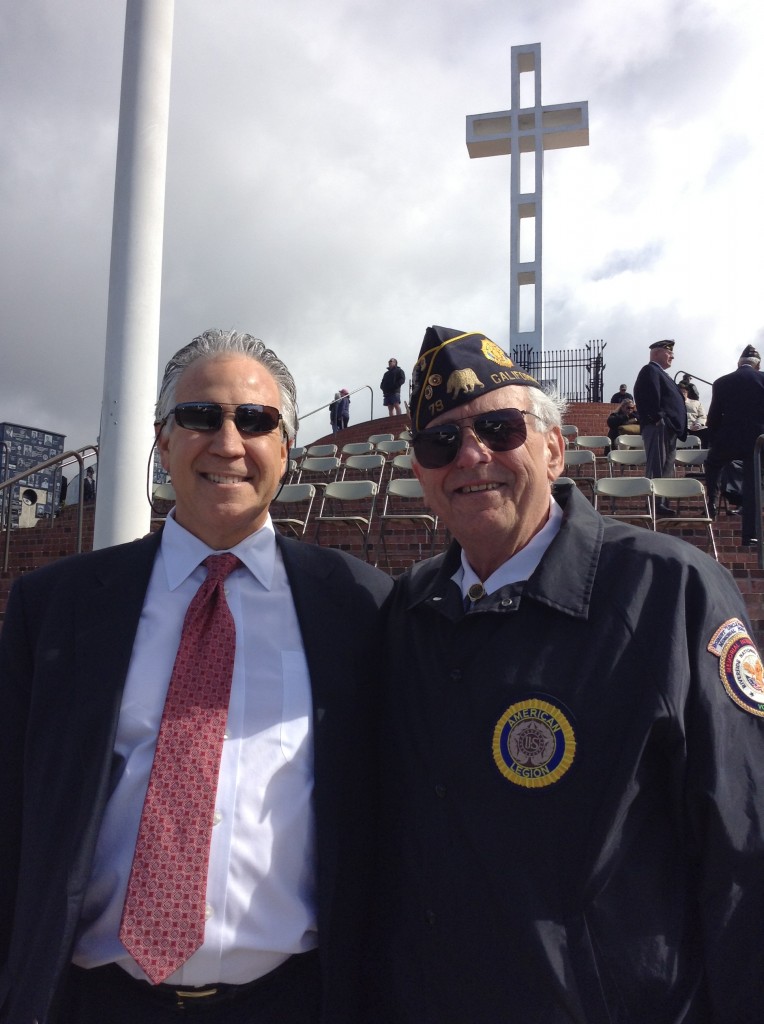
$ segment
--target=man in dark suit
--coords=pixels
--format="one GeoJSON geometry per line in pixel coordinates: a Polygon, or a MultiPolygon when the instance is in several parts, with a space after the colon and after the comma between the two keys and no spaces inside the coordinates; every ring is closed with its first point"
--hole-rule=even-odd
{"type": "MultiPolygon", "coordinates": [[[[650,344],[650,361],[640,370],[634,385],[634,393],[646,454],[645,475],[651,479],[671,476],[673,472],[677,439],[685,440],[687,435],[687,414],[684,399],[676,384],[668,375],[667,371],[674,359],[674,340],[666,339],[650,344]]],[[[657,505],[657,512],[663,515],[674,515],[673,511],[665,505],[657,505]]]]}
{"type": "Polygon", "coordinates": [[[764,432],[764,375],[760,370],[760,354],[751,344],[743,351],[736,370],[713,381],[712,396],[706,423],[710,437],[710,450],[705,464],[707,489],[711,512],[715,517],[720,475],[725,465],[735,459],[743,462],[743,495],[741,523],[743,545],[755,543],[760,527],[755,518],[754,446],[758,436],[764,432]]]}
{"type": "MultiPolygon", "coordinates": [[[[0,647],[4,725],[0,756],[0,794],[7,815],[0,847],[0,1021],[7,1024],[161,1024],[186,1014],[211,1023],[299,1024],[356,1022],[357,959],[365,909],[364,874],[369,861],[369,649],[379,609],[392,584],[388,577],[351,556],[276,536],[267,510],[283,476],[297,427],[295,381],[275,354],[249,335],[208,331],[176,354],[166,368],[156,412],[157,444],[176,493],[176,504],[160,535],[61,561],[17,580],[10,597],[0,647]],[[155,775],[190,612],[222,552],[229,567],[222,604],[235,636],[235,654],[216,637],[220,660],[232,660],[214,769],[210,812],[183,800],[179,828],[203,820],[210,837],[198,863],[199,898],[173,892],[181,916],[163,934],[184,937],[187,901],[200,916],[201,942],[166,978],[129,954],[125,923],[155,775]]],[[[177,881],[176,859],[188,852],[169,830],[154,830],[170,852],[148,867],[172,887],[177,881]]],[[[210,763],[196,766],[184,746],[173,768],[185,790],[210,771],[210,763]]],[[[204,686],[218,669],[211,655],[183,668],[204,686]]]]}

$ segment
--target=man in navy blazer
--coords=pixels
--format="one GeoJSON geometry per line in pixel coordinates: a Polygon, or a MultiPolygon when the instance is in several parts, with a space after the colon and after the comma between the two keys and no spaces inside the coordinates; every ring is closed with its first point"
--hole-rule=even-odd
{"type": "Polygon", "coordinates": [[[0,666],[4,724],[0,756],[0,798],[6,814],[0,849],[0,1023],[14,1024],[157,1024],[199,1014],[205,1022],[253,1020],[261,1024],[350,1024],[357,1021],[358,961],[365,915],[364,878],[371,856],[369,653],[380,606],[391,588],[390,578],[353,557],[275,535],[267,508],[282,480],[297,427],[295,382],[282,362],[257,339],[234,332],[207,331],[175,355],[166,368],[157,406],[157,444],[176,493],[176,505],[161,532],[134,542],[61,561],[18,579],[10,596],[0,646],[0,666]],[[152,984],[119,940],[119,925],[159,724],[186,609],[206,576],[205,557],[231,550],[242,562],[224,584],[237,639],[209,857],[204,942],[184,964],[159,984],[152,984]]]}
{"type": "MultiPolygon", "coordinates": [[[[687,435],[687,415],[684,399],[678,387],[666,372],[674,360],[674,340],[665,339],[650,344],[650,361],[640,370],[634,385],[634,395],[646,453],[645,475],[651,479],[672,476],[677,439],[685,440],[687,435]]],[[[658,510],[664,514],[674,514],[668,507],[659,505],[658,510]]]]}
{"type": "Polygon", "coordinates": [[[760,527],[755,518],[754,447],[758,435],[764,433],[764,375],[760,370],[760,354],[751,344],[743,350],[735,371],[719,378],[712,384],[712,397],[707,418],[707,426],[710,437],[710,449],[705,465],[707,490],[712,515],[715,516],[720,474],[725,465],[732,461],[741,460],[743,464],[743,495],[741,523],[743,545],[755,543],[760,527]]]}

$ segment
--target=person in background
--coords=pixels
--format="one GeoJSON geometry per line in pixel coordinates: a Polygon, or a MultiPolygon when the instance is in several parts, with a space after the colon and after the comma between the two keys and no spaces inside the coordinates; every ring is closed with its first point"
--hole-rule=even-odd
{"type": "Polygon", "coordinates": [[[743,545],[755,544],[762,524],[756,521],[754,454],[756,440],[764,431],[764,375],[760,370],[761,361],[759,353],[754,346],[749,345],[743,350],[735,371],[719,378],[712,384],[712,396],[707,419],[711,447],[705,463],[706,483],[711,515],[715,517],[720,478],[725,465],[739,459],[743,464],[742,510],[741,519],[741,541],[743,545]]]}
{"type": "Polygon", "coordinates": [[[405,372],[398,365],[397,359],[391,358],[388,363],[388,368],[385,372],[381,381],[380,387],[383,393],[383,404],[387,407],[389,415],[401,415],[400,398],[400,391],[405,379],[405,372]]]}
{"type": "Polygon", "coordinates": [[[635,402],[630,399],[625,399],[619,405],[617,409],[607,417],[608,435],[611,442],[611,448],[617,447],[617,439],[623,427],[627,426],[633,426],[638,428],[638,420],[635,402]]]}
{"type": "Polygon", "coordinates": [[[0,641],[0,693],[3,709],[0,792],[6,820],[0,838],[0,1024],[170,1024],[186,1017],[207,1024],[357,1024],[361,941],[365,933],[366,881],[372,856],[370,815],[373,639],[391,578],[345,552],[300,543],[275,533],[268,508],[284,477],[298,422],[295,383],[285,364],[256,337],[211,329],[177,352],[166,367],[157,404],[155,430],[163,467],[171,477],[177,500],[161,531],[134,542],[65,559],[19,577],[11,591],[0,641]]]}
{"type": "Polygon", "coordinates": [[[697,388],[689,374],[685,373],[679,382],[679,387],[684,387],[687,389],[688,397],[693,400],[699,400],[700,396],[697,388]]]}
{"type": "Polygon", "coordinates": [[[334,433],[338,432],[341,428],[339,424],[339,414],[341,395],[339,391],[334,394],[334,399],[329,407],[331,432],[334,433]]]}
{"type": "MultiPolygon", "coordinates": [[[[673,476],[673,472],[677,439],[685,440],[687,435],[687,413],[684,400],[677,386],[666,372],[674,360],[674,340],[665,339],[650,344],[650,360],[639,372],[635,384],[635,397],[642,434],[645,443],[646,459],[645,475],[651,479],[673,476]]],[[[657,513],[664,516],[675,515],[671,508],[663,503],[656,506],[657,513]]]]}
{"type": "Polygon", "coordinates": [[[350,399],[348,389],[342,388],[339,393],[340,399],[338,406],[337,422],[339,431],[347,428],[349,424],[349,413],[350,399]]]}
{"type": "Polygon", "coordinates": [[[553,486],[563,469],[562,404],[481,333],[429,327],[412,378],[413,468],[428,504],[454,538],[449,549],[398,577],[380,641],[382,690],[378,719],[381,806],[377,895],[369,957],[369,1024],[750,1024],[761,1024],[764,991],[764,675],[741,595],[728,571],[688,542],[601,516],[575,486],[553,486]]]}
{"type": "Polygon", "coordinates": [[[611,398],[611,404],[620,403],[626,400],[630,400],[633,401],[633,397],[627,390],[627,385],[622,383],[619,387],[619,391],[614,394],[611,398]]]}
{"type": "Polygon", "coordinates": [[[96,495],[96,488],[94,470],[92,466],[88,466],[86,470],[83,491],[83,498],[84,502],[94,502],[96,495]]]}
{"type": "Polygon", "coordinates": [[[689,397],[689,386],[681,381],[678,386],[685,400],[685,405],[687,410],[688,424],[688,435],[692,434],[698,437],[702,448],[707,448],[708,431],[706,427],[706,417],[704,409],[699,398],[693,398],[689,397]]]}

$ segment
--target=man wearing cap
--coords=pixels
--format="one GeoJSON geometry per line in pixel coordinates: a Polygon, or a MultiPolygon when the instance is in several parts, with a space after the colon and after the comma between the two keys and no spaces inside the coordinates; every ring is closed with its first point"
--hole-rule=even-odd
{"type": "Polygon", "coordinates": [[[633,401],[633,396],[628,392],[626,384],[620,384],[619,391],[612,395],[610,400],[612,404],[617,404],[623,401],[628,400],[633,401]]]}
{"type": "Polygon", "coordinates": [[[752,545],[760,535],[761,523],[756,522],[755,507],[754,447],[757,437],[764,432],[764,375],[760,371],[760,354],[751,344],[743,350],[735,371],[719,378],[712,384],[712,397],[706,423],[710,437],[710,449],[705,466],[707,491],[712,513],[715,517],[720,475],[725,465],[735,459],[743,462],[743,496],[741,522],[742,545],[752,545]]]}
{"type": "Polygon", "coordinates": [[[372,1009],[364,1024],[690,1024],[759,1024],[764,995],[764,676],[741,598],[729,573],[693,545],[601,516],[573,485],[553,487],[563,467],[562,404],[479,332],[428,327],[412,379],[413,466],[427,502],[455,538],[447,551],[414,567],[397,580],[383,639],[385,685],[379,714],[381,799],[380,872],[370,961],[372,1009]]]}
{"type": "MultiPolygon", "coordinates": [[[[640,371],[635,382],[635,397],[646,454],[645,475],[650,479],[672,476],[677,438],[685,441],[687,434],[687,414],[683,396],[676,385],[666,372],[674,360],[674,341],[666,339],[650,344],[650,360],[640,371]]],[[[672,514],[671,510],[659,504],[658,510],[664,514],[672,514]]]]}

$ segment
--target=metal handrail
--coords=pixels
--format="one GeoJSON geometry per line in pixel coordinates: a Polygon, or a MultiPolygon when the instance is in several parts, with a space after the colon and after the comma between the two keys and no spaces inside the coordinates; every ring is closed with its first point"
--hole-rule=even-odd
{"type": "Polygon", "coordinates": [[[85,453],[90,453],[98,455],[98,447],[94,445],[86,445],[79,449],[67,451],[25,470],[21,473],[0,483],[0,495],[4,490],[8,491],[0,499],[0,509],[6,510],[5,523],[5,539],[2,571],[7,573],[9,565],[12,507],[12,488],[15,484],[25,482],[30,475],[60,464],[62,469],[65,460],[77,461],[79,468],[79,499],[78,503],[76,552],[80,553],[82,549],[84,492],[84,461],[85,453]]]}
{"type": "Polygon", "coordinates": [[[760,434],[757,439],[754,446],[754,498],[755,518],[757,533],[758,565],[760,569],[764,569],[764,529],[762,529],[762,496],[761,492],[762,484],[761,455],[764,448],[764,434],[760,434]]]}
{"type": "MultiPolygon", "coordinates": [[[[328,402],[305,414],[299,417],[300,425],[306,419],[316,413],[329,408],[337,399],[333,398],[328,402]]],[[[373,388],[369,385],[364,385],[356,388],[347,394],[350,396],[368,388],[370,392],[370,420],[374,419],[373,410],[373,388]]]]}
{"type": "Polygon", "coordinates": [[[713,386],[713,382],[704,379],[694,374],[691,374],[689,371],[679,370],[675,374],[673,379],[674,379],[675,384],[680,374],[681,374],[690,378],[690,380],[697,380],[710,386],[713,386]]]}

